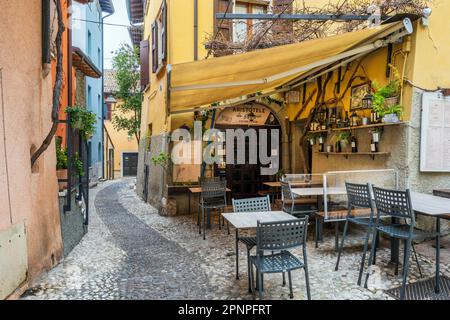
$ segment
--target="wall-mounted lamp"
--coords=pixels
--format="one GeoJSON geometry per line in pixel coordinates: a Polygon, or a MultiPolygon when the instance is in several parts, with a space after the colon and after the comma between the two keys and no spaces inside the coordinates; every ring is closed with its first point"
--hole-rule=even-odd
{"type": "Polygon", "coordinates": [[[429,26],[429,18],[432,13],[432,9],[428,7],[424,9],[423,10],[423,15],[421,21],[422,26],[427,27],[429,26]]]}

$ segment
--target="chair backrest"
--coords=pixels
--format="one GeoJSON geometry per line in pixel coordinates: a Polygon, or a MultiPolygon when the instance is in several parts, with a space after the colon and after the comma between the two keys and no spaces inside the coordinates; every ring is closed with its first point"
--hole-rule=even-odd
{"type": "Polygon", "coordinates": [[[202,192],[201,190],[201,195],[202,199],[215,198],[222,197],[226,198],[226,181],[209,181],[207,182],[203,182],[201,186],[202,192]]]}
{"type": "Polygon", "coordinates": [[[198,181],[201,186],[203,183],[212,182],[217,182],[221,181],[221,177],[200,177],[199,176],[198,181]]]}
{"type": "Polygon", "coordinates": [[[285,200],[293,200],[294,198],[294,194],[293,196],[290,182],[282,181],[280,181],[281,185],[281,190],[282,200],[284,204],[285,200]]]}
{"type": "Polygon", "coordinates": [[[383,216],[392,216],[390,217],[409,219],[411,220],[411,225],[414,225],[415,221],[415,216],[413,212],[411,203],[410,190],[402,191],[385,189],[373,187],[375,201],[377,212],[378,217],[383,216]]]}
{"type": "Polygon", "coordinates": [[[373,209],[373,203],[371,193],[372,195],[371,188],[371,184],[359,184],[346,182],[345,184],[347,193],[348,201],[348,205],[351,209],[351,207],[367,208],[373,209]]]}
{"type": "Polygon", "coordinates": [[[262,223],[258,220],[257,229],[257,251],[259,254],[265,250],[272,250],[272,251],[289,249],[301,246],[306,244],[308,216],[297,219],[279,222],[266,222],[262,223]]]}
{"type": "Polygon", "coordinates": [[[262,197],[243,199],[232,199],[233,208],[233,212],[262,212],[271,211],[271,207],[269,195],[264,197],[262,197]]]}

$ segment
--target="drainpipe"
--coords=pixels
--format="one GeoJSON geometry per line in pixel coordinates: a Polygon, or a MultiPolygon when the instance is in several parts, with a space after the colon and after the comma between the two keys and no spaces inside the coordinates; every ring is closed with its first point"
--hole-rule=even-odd
{"type": "Polygon", "coordinates": [[[194,61],[197,61],[198,59],[198,0],[194,0],[194,61]]]}
{"type": "MultiPolygon", "coordinates": [[[[64,208],[64,212],[71,211],[72,197],[72,170],[73,168],[71,160],[73,156],[73,150],[71,133],[70,114],[66,114],[66,140],[68,157],[67,166],[68,175],[67,180],[67,187],[66,202],[64,208]]],[[[73,107],[72,94],[72,90],[73,86],[72,79],[72,32],[71,28],[67,27],[66,29],[67,35],[67,86],[67,107],[73,107]]],[[[67,21],[73,18],[71,14],[68,10],[67,15],[67,21]]],[[[67,4],[69,9],[72,4],[72,0],[68,0],[67,4]]]]}
{"type": "MultiPolygon", "coordinates": [[[[101,39],[102,37],[102,61],[101,59],[102,67],[102,98],[102,116],[101,114],[102,123],[101,128],[102,126],[102,148],[104,154],[104,138],[105,138],[104,131],[105,130],[104,123],[105,106],[104,99],[105,99],[104,94],[104,20],[112,15],[112,13],[102,17],[102,25],[101,23],[102,34],[101,39]]],[[[104,180],[105,174],[105,154],[102,155],[102,177],[104,180]]]]}

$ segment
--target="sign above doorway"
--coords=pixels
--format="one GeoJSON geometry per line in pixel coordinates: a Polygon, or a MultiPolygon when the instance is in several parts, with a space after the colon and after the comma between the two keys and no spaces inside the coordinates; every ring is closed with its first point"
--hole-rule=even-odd
{"type": "Polygon", "coordinates": [[[252,104],[245,104],[243,105],[225,108],[220,114],[216,121],[216,125],[224,125],[231,126],[229,125],[242,126],[256,126],[275,125],[279,125],[279,124],[276,118],[272,113],[270,109],[261,104],[254,103],[252,104]]]}

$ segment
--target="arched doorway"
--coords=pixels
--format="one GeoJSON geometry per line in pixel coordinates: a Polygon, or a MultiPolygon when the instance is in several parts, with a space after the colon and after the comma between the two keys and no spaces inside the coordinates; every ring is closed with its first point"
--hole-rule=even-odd
{"type": "Polygon", "coordinates": [[[234,145],[234,163],[226,163],[215,165],[215,175],[227,178],[228,187],[232,190],[232,198],[245,198],[258,196],[258,192],[264,189],[263,182],[276,181],[276,174],[267,175],[261,174],[261,168],[272,166],[262,164],[259,155],[262,143],[266,143],[267,156],[276,156],[278,159],[278,172],[282,167],[282,138],[283,134],[280,122],[276,114],[266,105],[254,102],[246,104],[225,108],[217,117],[215,128],[221,131],[225,132],[229,129],[242,129],[245,134],[245,163],[241,164],[237,163],[237,150],[238,144],[236,139],[234,145]],[[256,151],[256,163],[251,163],[250,158],[251,143],[254,148],[254,141],[251,141],[249,130],[253,130],[256,135],[256,151]],[[278,130],[278,148],[274,149],[275,144],[272,142],[272,130],[278,130]],[[267,141],[263,142],[261,129],[265,129],[267,133],[267,141]]]}

